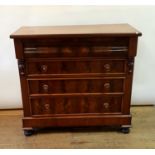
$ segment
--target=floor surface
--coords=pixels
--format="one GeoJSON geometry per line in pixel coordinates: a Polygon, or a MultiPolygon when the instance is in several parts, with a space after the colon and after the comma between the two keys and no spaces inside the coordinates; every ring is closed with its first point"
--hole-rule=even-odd
{"type": "Polygon", "coordinates": [[[65,129],[48,129],[42,130],[30,137],[25,137],[22,130],[22,120],[21,122],[22,114],[22,110],[16,110],[0,111],[0,148],[27,148],[31,149],[38,148],[53,148],[57,149],[66,148],[80,149],[87,148],[87,149],[92,148],[96,149],[99,148],[103,149],[103,148],[107,149],[118,148],[155,148],[155,106],[145,106],[143,107],[132,107],[131,110],[133,118],[132,119],[132,126],[130,134],[124,134],[114,130],[115,129],[108,130],[102,127],[94,128],[75,128],[69,129],[71,128],[65,129]]]}

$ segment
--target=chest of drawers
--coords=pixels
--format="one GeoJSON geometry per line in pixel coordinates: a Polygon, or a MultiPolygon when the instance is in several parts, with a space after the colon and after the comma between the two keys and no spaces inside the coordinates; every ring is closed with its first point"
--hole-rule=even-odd
{"type": "Polygon", "coordinates": [[[142,34],[128,24],[108,24],[106,25],[65,26],[41,27],[22,27],[10,36],[14,41],[16,56],[18,60],[19,73],[21,85],[22,98],[24,114],[23,121],[23,128],[25,132],[25,135],[31,135],[34,128],[52,127],[71,126],[97,126],[112,125],[120,126],[125,134],[128,132],[131,125],[130,102],[131,96],[134,61],[136,54],[138,37],[142,34]]]}

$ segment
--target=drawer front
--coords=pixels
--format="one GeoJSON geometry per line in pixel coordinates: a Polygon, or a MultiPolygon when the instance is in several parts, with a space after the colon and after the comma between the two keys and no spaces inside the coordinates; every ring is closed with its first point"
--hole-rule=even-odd
{"type": "Polygon", "coordinates": [[[36,74],[43,75],[48,75],[69,74],[77,74],[81,73],[85,74],[90,73],[96,73],[115,74],[120,74],[125,73],[125,60],[103,60],[99,59],[91,60],[78,60],[74,59],[76,60],[55,60],[47,61],[49,60],[31,61],[27,62],[26,66],[27,70],[27,74],[32,75],[38,75],[36,74]]]}
{"type": "Polygon", "coordinates": [[[39,58],[37,57],[44,58],[50,57],[53,58],[60,58],[71,57],[96,57],[105,56],[110,57],[112,54],[113,58],[115,56],[127,56],[128,48],[125,46],[94,46],[90,47],[86,46],[83,46],[79,47],[60,47],[41,47],[25,48],[24,50],[24,54],[26,58],[39,58]]]}
{"type": "Polygon", "coordinates": [[[109,56],[113,53],[113,56],[126,56],[128,51],[128,46],[129,38],[127,37],[110,37],[104,38],[99,37],[95,38],[96,37],[86,38],[75,38],[69,37],[71,38],[52,38],[47,40],[45,39],[43,40],[39,39],[25,40],[23,41],[24,53],[25,57],[29,58],[32,57],[37,57],[35,58],[42,57],[40,58],[47,57],[86,57],[97,56],[95,57],[102,56],[109,56]]]}
{"type": "Polygon", "coordinates": [[[116,114],[121,113],[123,96],[107,97],[109,96],[84,96],[86,97],[75,96],[69,97],[65,96],[63,97],[59,97],[43,98],[45,97],[32,99],[30,100],[31,104],[31,111],[33,116],[45,115],[60,114],[75,114],[101,113],[105,114],[114,113],[112,114],[118,113],[116,114]]]}
{"type": "Polygon", "coordinates": [[[97,78],[95,79],[65,79],[61,80],[57,79],[55,80],[51,79],[45,80],[30,80],[28,81],[29,85],[29,90],[30,94],[48,94],[73,93],[108,93],[117,92],[121,92],[125,91],[123,89],[124,79],[105,79],[97,78]]]}

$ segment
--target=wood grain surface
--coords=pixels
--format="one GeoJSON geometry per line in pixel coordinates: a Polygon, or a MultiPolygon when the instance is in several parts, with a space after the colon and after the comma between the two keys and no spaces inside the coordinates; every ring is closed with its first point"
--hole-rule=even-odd
{"type": "Polygon", "coordinates": [[[101,24],[99,25],[79,25],[61,26],[40,26],[22,27],[14,33],[11,36],[11,38],[25,37],[38,36],[47,36],[54,35],[77,34],[96,34],[109,35],[113,34],[118,35],[141,35],[141,33],[137,30],[128,24],[101,24]]]}

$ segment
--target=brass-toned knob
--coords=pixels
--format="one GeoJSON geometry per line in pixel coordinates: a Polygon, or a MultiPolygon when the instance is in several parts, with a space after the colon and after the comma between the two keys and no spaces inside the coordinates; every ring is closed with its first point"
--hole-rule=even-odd
{"type": "Polygon", "coordinates": [[[106,102],[103,104],[106,110],[107,109],[109,108],[109,104],[110,103],[106,102]]]}
{"type": "Polygon", "coordinates": [[[44,92],[48,92],[49,86],[47,84],[43,84],[42,88],[44,92]]]}
{"type": "Polygon", "coordinates": [[[109,72],[111,69],[111,68],[110,64],[105,64],[104,67],[105,71],[109,72]]]}
{"type": "Polygon", "coordinates": [[[48,68],[48,66],[46,65],[41,65],[41,71],[44,73],[46,73],[48,68]]]}
{"type": "Polygon", "coordinates": [[[105,83],[104,86],[105,89],[110,89],[110,85],[111,87],[110,83],[105,83]]]}

